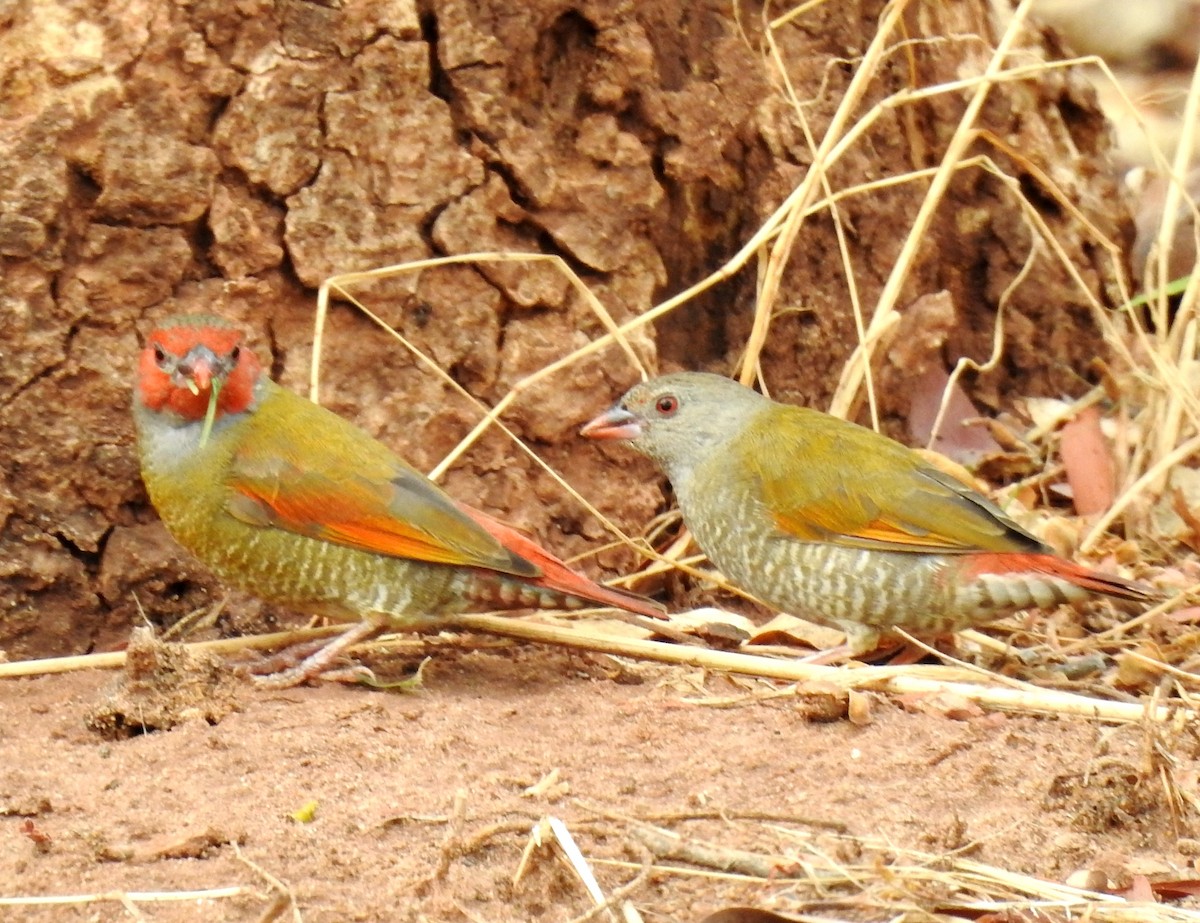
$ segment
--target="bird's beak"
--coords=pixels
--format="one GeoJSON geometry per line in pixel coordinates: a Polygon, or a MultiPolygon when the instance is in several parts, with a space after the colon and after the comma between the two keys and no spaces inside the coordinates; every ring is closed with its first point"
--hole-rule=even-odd
{"type": "Polygon", "coordinates": [[[191,368],[191,374],[189,380],[189,386],[194,385],[200,393],[209,390],[212,381],[213,373],[211,365],[207,361],[200,359],[191,368]]]}
{"type": "Polygon", "coordinates": [[[184,384],[195,396],[210,390],[214,377],[217,373],[218,358],[208,347],[201,345],[192,348],[178,365],[178,371],[185,379],[184,384]]]}
{"type": "Polygon", "coordinates": [[[615,406],[587,423],[579,432],[584,437],[597,440],[631,440],[640,437],[643,431],[635,415],[620,406],[615,406]]]}

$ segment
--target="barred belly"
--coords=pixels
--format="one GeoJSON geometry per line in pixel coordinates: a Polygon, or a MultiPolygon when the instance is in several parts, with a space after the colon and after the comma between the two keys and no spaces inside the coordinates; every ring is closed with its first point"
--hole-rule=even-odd
{"type": "Polygon", "coordinates": [[[721,516],[691,516],[683,509],[700,547],[731,581],[774,607],[816,622],[833,625],[848,631],[902,629],[931,633],[948,632],[991,621],[1015,610],[1079,602],[1090,595],[1088,590],[1062,578],[1037,570],[990,573],[971,566],[976,556],[864,549],[823,542],[805,542],[772,529],[758,531],[744,524],[770,521],[752,498],[729,503],[721,516]]]}
{"type": "Polygon", "coordinates": [[[713,556],[714,563],[737,585],[744,586],[772,606],[812,621],[844,627],[847,623],[879,629],[894,627],[931,632],[952,631],[974,620],[960,609],[953,586],[947,586],[945,560],[932,555],[868,550],[821,543],[802,542],[785,538],[765,538],[755,550],[746,542],[713,556]]]}
{"type": "Polygon", "coordinates": [[[215,528],[199,528],[204,518],[175,517],[168,525],[178,540],[206,562],[221,580],[271,602],[344,620],[356,620],[372,615],[387,615],[395,628],[417,628],[461,612],[551,607],[578,608],[588,603],[532,584],[512,576],[484,569],[419,561],[359,550],[274,529],[260,529],[219,514],[215,528]]]}
{"type": "Polygon", "coordinates": [[[221,580],[271,602],[346,620],[356,620],[371,614],[389,615],[397,625],[415,626],[464,609],[470,600],[465,591],[472,578],[470,570],[380,555],[272,529],[258,529],[223,516],[219,528],[199,533],[190,531],[183,522],[171,530],[183,544],[208,563],[221,580]]]}
{"type": "Polygon", "coordinates": [[[774,531],[757,531],[744,524],[763,521],[764,512],[748,497],[719,516],[687,517],[697,542],[718,568],[734,583],[776,608],[809,620],[842,628],[851,625],[880,629],[895,627],[932,632],[950,631],[978,620],[978,616],[963,610],[946,556],[860,549],[819,542],[803,542],[774,531]]]}

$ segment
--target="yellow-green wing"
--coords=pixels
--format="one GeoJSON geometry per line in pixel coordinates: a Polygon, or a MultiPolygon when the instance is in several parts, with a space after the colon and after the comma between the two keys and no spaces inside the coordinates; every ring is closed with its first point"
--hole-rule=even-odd
{"type": "Polygon", "coordinates": [[[780,531],[806,541],[832,541],[853,547],[917,552],[1044,551],[1044,546],[981,494],[930,465],[909,448],[867,429],[806,408],[773,406],[769,417],[757,417],[747,428],[747,459],[760,484],[764,502],[780,531]]]}
{"type": "Polygon", "coordinates": [[[489,568],[521,576],[537,576],[539,568],[507,550],[500,541],[464,512],[442,490],[351,423],[273,384],[246,425],[248,429],[233,456],[226,480],[230,493],[227,508],[233,516],[254,525],[272,527],[370,552],[430,562],[489,568]]]}

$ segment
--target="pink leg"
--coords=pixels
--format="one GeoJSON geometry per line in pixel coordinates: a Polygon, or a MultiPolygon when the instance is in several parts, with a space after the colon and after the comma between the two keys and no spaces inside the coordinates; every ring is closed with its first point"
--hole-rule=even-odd
{"type": "Polygon", "coordinates": [[[347,668],[330,669],[331,665],[346,649],[377,634],[386,627],[386,622],[379,618],[368,618],[352,626],[343,633],[321,644],[314,651],[309,641],[267,659],[265,670],[261,664],[250,671],[257,674],[252,679],[261,688],[289,688],[317,678],[346,682],[355,682],[371,676],[370,670],[360,665],[347,668]],[[294,665],[283,669],[288,661],[294,665]]]}

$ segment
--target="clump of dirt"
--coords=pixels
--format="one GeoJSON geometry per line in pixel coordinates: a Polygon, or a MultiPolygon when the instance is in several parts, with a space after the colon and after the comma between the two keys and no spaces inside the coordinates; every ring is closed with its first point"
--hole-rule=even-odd
{"type": "Polygon", "coordinates": [[[217,655],[176,644],[159,641],[150,627],[142,626],[132,631],[124,668],[116,683],[88,713],[85,720],[88,727],[109,738],[119,739],[156,731],[169,730],[184,722],[197,721],[215,724],[240,707],[239,691],[246,684],[217,655]]]}
{"type": "Polygon", "coordinates": [[[1132,764],[1112,759],[1098,761],[1096,765],[1081,771],[1073,771],[1056,776],[1049,789],[1045,803],[1049,810],[1064,810],[1070,813],[1072,823],[1081,830],[1094,833],[1119,827],[1134,827],[1161,822],[1160,812],[1164,799],[1161,779],[1132,764]]]}

